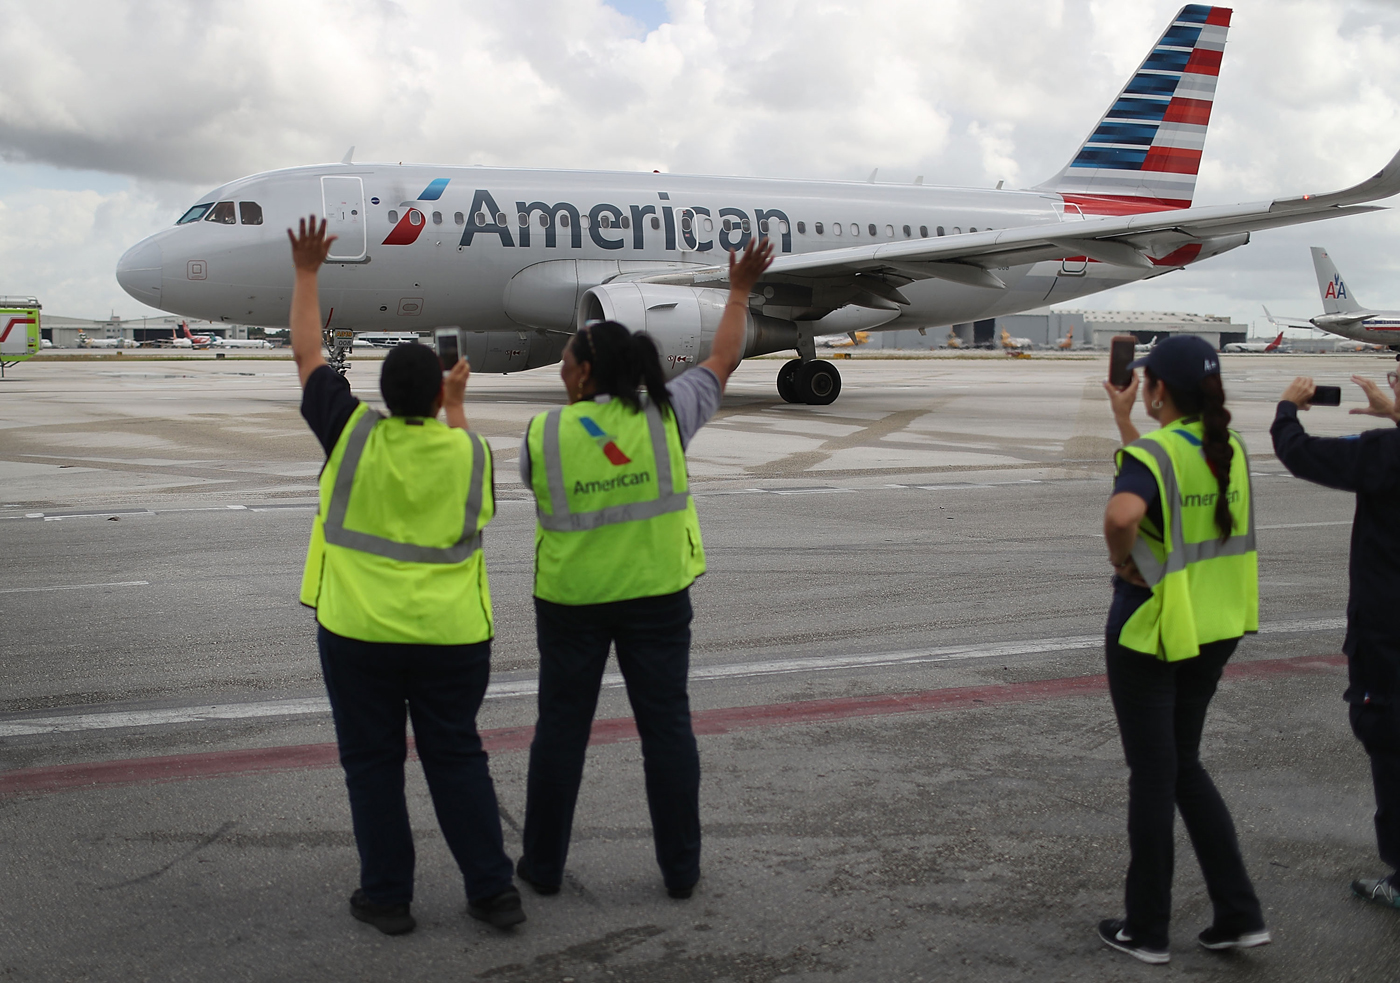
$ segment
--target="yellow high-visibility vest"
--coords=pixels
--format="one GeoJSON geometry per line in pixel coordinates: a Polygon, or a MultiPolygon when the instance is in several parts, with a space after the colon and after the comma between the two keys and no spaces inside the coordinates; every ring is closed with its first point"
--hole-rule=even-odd
{"type": "Polygon", "coordinates": [[[481,544],[482,531],[494,515],[493,466],[489,446],[476,434],[446,426],[434,418],[383,417],[362,403],[346,424],[321,474],[319,507],[311,535],[300,594],[301,602],[316,609],[318,622],[331,632],[361,641],[446,645],[478,643],[493,638],[492,606],[481,544]]]}
{"type": "Polygon", "coordinates": [[[1245,445],[1232,430],[1229,439],[1234,450],[1227,493],[1233,529],[1222,543],[1214,518],[1219,485],[1202,452],[1202,424],[1195,418],[1169,424],[1121,449],[1115,459],[1120,470],[1125,455],[1142,462],[1156,478],[1165,528],[1157,529],[1148,518],[1142,521],[1131,553],[1139,570],[1153,594],[1124,624],[1118,643],[1126,647],[1170,662],[1198,656],[1201,645],[1258,631],[1258,569],[1252,489],[1245,445]]]}
{"type": "Polygon", "coordinates": [[[671,594],[689,586],[706,568],[696,509],[688,490],[686,463],[674,414],[647,403],[637,412],[618,399],[598,402],[582,401],[541,414],[532,419],[527,433],[532,483],[537,503],[535,597],[572,606],[671,594]]]}

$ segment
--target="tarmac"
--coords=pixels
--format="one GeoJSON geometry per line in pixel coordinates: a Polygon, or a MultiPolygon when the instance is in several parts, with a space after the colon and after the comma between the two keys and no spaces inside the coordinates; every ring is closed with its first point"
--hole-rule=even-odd
{"type": "MultiPolygon", "coordinates": [[[[732,380],[721,411],[687,453],[710,566],[697,585],[691,695],[702,758],[703,877],[690,901],[667,899],[652,854],[639,751],[620,680],[610,677],[600,704],[563,892],[547,899],[523,890],[529,922],[511,934],[472,921],[417,765],[408,768],[419,855],[414,934],[389,939],[347,915],[358,864],[315,651],[313,616],[295,601],[323,453],[299,417],[295,370],[281,357],[145,359],[35,359],[0,381],[0,865],[0,980],[292,980],[689,981],[1393,979],[1400,915],[1350,897],[1351,878],[1378,875],[1368,768],[1346,721],[1341,655],[1352,497],[1291,479],[1272,456],[1267,430],[1278,394],[1295,374],[1344,386],[1344,406],[1307,413],[1310,432],[1339,435],[1366,429],[1352,372],[1380,379],[1395,363],[1388,355],[1223,356],[1229,403],[1251,454],[1261,558],[1262,631],[1241,643],[1209,717],[1203,755],[1229,805],[1275,941],[1266,948],[1224,957],[1195,947],[1211,907],[1180,826],[1170,967],[1149,967],[1101,947],[1096,921],[1120,915],[1126,862],[1126,769],[1102,675],[1102,629],[1110,592],[1100,528],[1117,439],[1101,387],[1106,358],[855,359],[842,362],[843,393],[831,407],[785,405],[774,392],[775,359],[746,361],[732,380]]],[[[485,535],[497,624],[492,687],[481,715],[510,852],[517,855],[534,695],[531,499],[514,470],[525,422],[563,396],[555,368],[470,380],[467,414],[495,450],[499,514],[485,535]]],[[[349,376],[360,396],[377,401],[377,361],[359,357],[349,376]]]]}

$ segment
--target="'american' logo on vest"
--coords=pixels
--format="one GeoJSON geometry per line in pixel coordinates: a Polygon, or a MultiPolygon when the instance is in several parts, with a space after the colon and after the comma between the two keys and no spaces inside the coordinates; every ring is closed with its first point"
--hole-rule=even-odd
{"type": "Polygon", "coordinates": [[[609,435],[597,425],[595,421],[585,416],[579,418],[580,422],[589,435],[594,438],[605,455],[613,465],[619,466],[631,463],[630,458],[620,449],[609,435]]]}

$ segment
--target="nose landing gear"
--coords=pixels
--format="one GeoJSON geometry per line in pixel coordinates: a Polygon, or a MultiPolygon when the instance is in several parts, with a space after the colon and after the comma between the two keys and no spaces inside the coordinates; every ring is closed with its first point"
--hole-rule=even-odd
{"type": "Polygon", "coordinates": [[[836,399],[841,389],[841,375],[830,361],[813,359],[806,361],[799,358],[786,362],[779,371],[777,378],[778,394],[787,402],[814,405],[828,405],[836,399]]]}

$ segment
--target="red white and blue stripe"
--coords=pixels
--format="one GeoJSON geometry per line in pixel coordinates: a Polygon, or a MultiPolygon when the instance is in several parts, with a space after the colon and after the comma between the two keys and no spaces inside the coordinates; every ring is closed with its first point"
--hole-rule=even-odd
{"type": "Polygon", "coordinates": [[[1190,207],[1192,200],[1232,10],[1228,8],[1192,4],[1182,8],[1065,170],[1037,189],[1056,192],[1087,215],[1115,215],[1190,207]]]}

